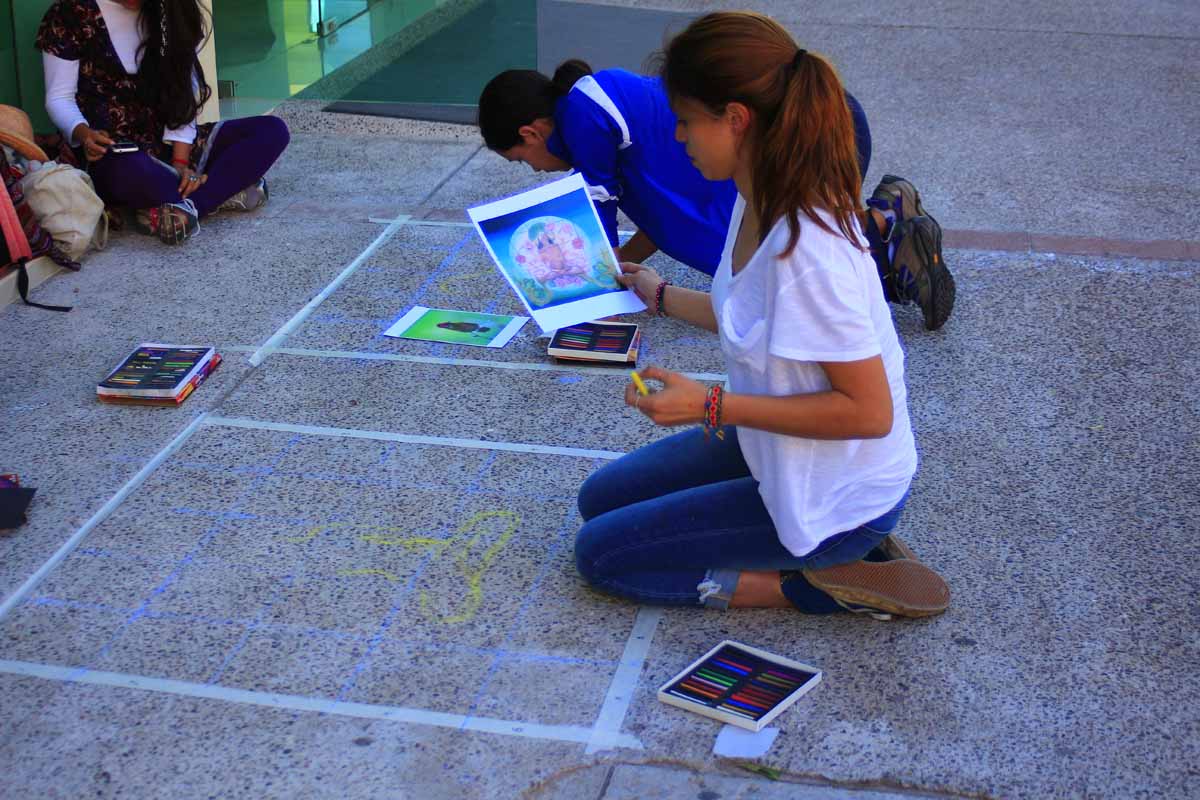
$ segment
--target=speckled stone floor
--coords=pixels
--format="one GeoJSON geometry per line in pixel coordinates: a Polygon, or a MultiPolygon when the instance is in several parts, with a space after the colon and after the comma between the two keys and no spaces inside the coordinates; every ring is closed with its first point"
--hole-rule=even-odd
{"type": "MultiPolygon", "coordinates": [[[[182,249],[121,233],[80,272],[51,279],[36,299],[77,305],[69,315],[10,305],[0,312],[0,472],[16,471],[39,490],[28,525],[0,537],[0,789],[3,797],[769,798],[798,797],[1185,797],[1200,794],[1200,649],[1194,538],[1197,513],[1200,264],[1185,257],[1162,260],[960,248],[946,251],[960,289],[954,316],[941,332],[926,333],[914,308],[893,308],[907,355],[911,410],[923,462],[900,534],[950,581],[955,599],[945,616],[918,622],[636,608],[590,592],[575,574],[571,554],[577,485],[603,461],[662,435],[620,404],[620,373],[550,366],[532,326],[499,351],[388,339],[380,333],[413,304],[513,313],[517,302],[455,209],[535,184],[538,178],[481,150],[471,130],[324,114],[299,102],[285,107],[295,141],[273,172],[273,203],[257,215],[215,217],[182,249]],[[781,770],[783,783],[770,783],[711,753],[719,725],[656,702],[656,687],[715,642],[728,636],[821,666],[826,681],[778,721],[779,739],[757,763],[781,770]],[[93,385],[134,343],[162,339],[215,344],[228,362],[178,410],[97,405],[93,385]]],[[[1079,193],[946,129],[929,134],[911,112],[884,109],[875,128],[893,128],[872,169],[909,172],[948,228],[1192,242],[1191,228],[1165,225],[1163,209],[1195,215],[1195,160],[1180,160],[1171,182],[1090,198],[1097,215],[1078,222],[1079,193]],[[1004,172],[1010,182],[999,199],[975,178],[1004,172]]],[[[1200,28],[1194,9],[1157,4],[1140,20],[1079,29],[1047,11],[1032,21],[992,15],[974,23],[949,6],[924,13],[921,27],[867,24],[858,10],[812,9],[838,49],[904,40],[916,59],[947,37],[1020,41],[1023,53],[1075,80],[1091,61],[1075,57],[1084,45],[1109,47],[1115,98],[1134,98],[1142,79],[1118,67],[1142,51],[1188,81],[1156,87],[1183,119],[1197,114],[1181,94],[1199,75],[1184,53],[1200,28]]],[[[647,362],[714,376],[724,371],[714,339],[669,320],[646,319],[647,362]]],[[[965,48],[935,95],[952,104],[966,89],[1038,97],[1054,88],[1016,83],[965,48]]],[[[1010,149],[1033,159],[1059,155],[1055,119],[1010,132],[1010,149]]],[[[1155,174],[1162,162],[1103,152],[1094,170],[1155,174]]],[[[1108,146],[1137,139],[1143,122],[1114,114],[1108,146]]],[[[702,278],[659,256],[654,264],[680,282],[703,287],[702,278]]],[[[1151,151],[1180,153],[1188,142],[1166,126],[1151,151]]]]}

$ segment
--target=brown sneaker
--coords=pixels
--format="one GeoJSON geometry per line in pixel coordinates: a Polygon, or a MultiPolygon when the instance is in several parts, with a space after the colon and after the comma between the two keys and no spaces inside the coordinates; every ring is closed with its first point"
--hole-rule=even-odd
{"type": "MultiPolygon", "coordinates": [[[[806,569],[801,571],[811,585],[825,592],[849,610],[874,616],[891,615],[910,617],[923,617],[936,615],[945,611],[949,604],[950,594],[947,584],[936,572],[908,555],[885,561],[859,561],[816,570],[806,569]]],[[[886,539],[884,544],[893,552],[912,552],[896,539],[889,546],[886,539]]]]}

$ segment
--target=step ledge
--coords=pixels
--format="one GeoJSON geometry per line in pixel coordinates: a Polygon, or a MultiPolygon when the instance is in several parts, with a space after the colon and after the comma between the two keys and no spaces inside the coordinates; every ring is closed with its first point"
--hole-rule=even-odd
{"type": "MultiPolygon", "coordinates": [[[[26,268],[30,279],[30,293],[50,278],[65,270],[48,257],[41,257],[28,263],[26,268]]],[[[19,271],[13,267],[0,269],[0,308],[6,306],[11,303],[20,302],[20,296],[18,288],[18,281],[19,271]]]]}

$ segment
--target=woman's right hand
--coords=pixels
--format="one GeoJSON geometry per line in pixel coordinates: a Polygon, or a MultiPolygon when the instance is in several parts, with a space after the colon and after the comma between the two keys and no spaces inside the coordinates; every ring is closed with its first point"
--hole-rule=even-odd
{"type": "Polygon", "coordinates": [[[622,262],[620,266],[623,273],[617,276],[618,281],[627,288],[632,289],[645,304],[650,313],[657,313],[656,298],[658,286],[662,279],[656,271],[638,264],[630,262],[622,262]]]}
{"type": "Polygon", "coordinates": [[[108,153],[108,147],[115,143],[108,135],[106,131],[95,131],[85,124],[81,123],[73,133],[74,140],[79,142],[84,151],[86,158],[90,163],[100,160],[108,153]]]}

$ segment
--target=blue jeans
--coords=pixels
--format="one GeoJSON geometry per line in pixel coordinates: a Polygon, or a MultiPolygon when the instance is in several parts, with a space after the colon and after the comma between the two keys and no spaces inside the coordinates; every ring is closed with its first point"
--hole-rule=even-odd
{"type": "MultiPolygon", "coordinates": [[[[700,428],[693,428],[639,449],[601,468],[587,479],[579,492],[579,507],[585,523],[577,535],[575,547],[576,564],[583,577],[596,588],[643,604],[728,606],[742,570],[789,570],[820,568],[861,560],[894,529],[903,510],[904,499],[883,516],[851,531],[834,534],[805,556],[794,556],[781,543],[740,449],[735,428],[726,428],[724,441],[713,437],[706,440],[700,428]]],[[[790,581],[788,597],[802,612],[828,613],[842,609],[833,599],[797,576],[790,581]]]]}

